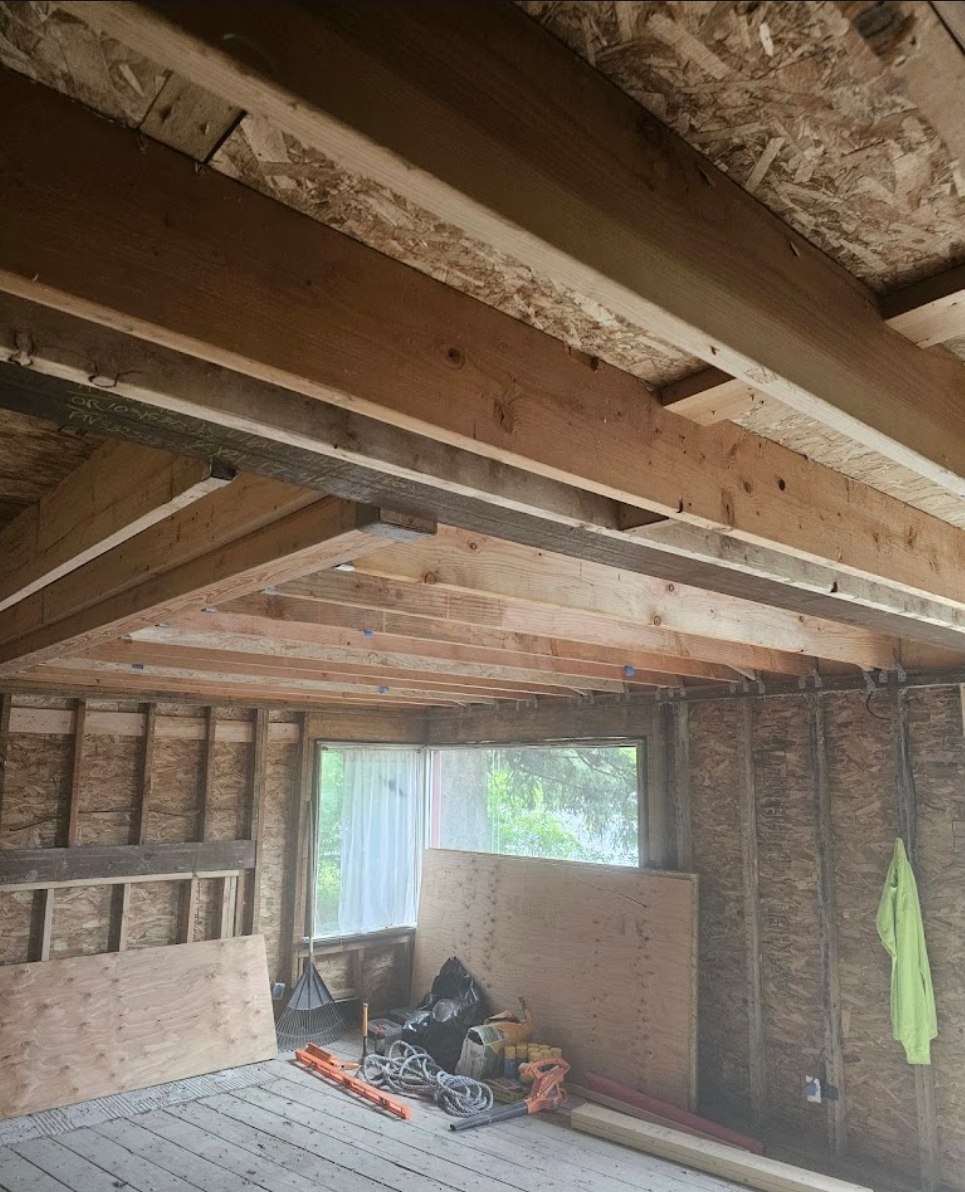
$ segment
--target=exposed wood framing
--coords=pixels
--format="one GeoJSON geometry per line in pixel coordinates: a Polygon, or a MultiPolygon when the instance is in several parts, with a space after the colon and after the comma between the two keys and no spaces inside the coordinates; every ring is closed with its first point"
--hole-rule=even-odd
{"type": "Polygon", "coordinates": [[[838,952],[837,907],[834,878],[835,863],[824,707],[821,696],[816,693],[808,696],[810,731],[810,760],[814,786],[815,828],[818,880],[818,925],[821,945],[826,1081],[833,1091],[827,1110],[828,1143],[835,1154],[843,1154],[847,1145],[847,1126],[843,1023],[838,952]]]}
{"type": "MultiPolygon", "coordinates": [[[[896,698],[897,778],[899,829],[904,841],[909,859],[917,875],[918,812],[907,708],[907,689],[900,688],[896,698]]],[[[930,1065],[914,1065],[919,1151],[920,1178],[923,1192],[935,1192],[942,1185],[942,1160],[938,1132],[933,1069],[930,1065]]]]}
{"type": "Polygon", "coordinates": [[[143,845],[148,841],[150,816],[153,793],[153,766],[154,744],[157,733],[157,705],[152,702],[144,705],[143,722],[143,734],[140,777],[140,794],[137,810],[137,828],[134,844],[143,845]]]}
{"type": "Polygon", "coordinates": [[[433,541],[416,546],[374,552],[356,563],[356,572],[387,579],[481,594],[497,599],[553,608],[556,632],[563,632],[555,616],[568,614],[572,621],[578,621],[581,614],[622,620],[680,634],[719,638],[761,648],[774,647],[789,652],[855,663],[866,668],[892,666],[895,641],[830,622],[806,618],[722,596],[712,597],[698,589],[651,580],[645,577],[441,526],[433,541]]]}
{"type": "Polygon", "coordinates": [[[763,1121],[766,1111],[766,1061],[760,904],[754,742],[755,699],[747,699],[743,705],[742,745],[744,776],[740,792],[745,934],[747,978],[748,1050],[751,1114],[755,1124],[763,1121]]]}
{"type": "Polygon", "coordinates": [[[80,823],[79,819],[83,781],[85,742],[85,727],[87,711],[86,699],[78,699],[74,711],[73,746],[66,844],[70,847],[80,844],[80,823]]]}
{"type": "Polygon", "coordinates": [[[231,477],[223,468],[213,469],[209,461],[178,456],[129,443],[106,442],[56,487],[0,531],[0,609],[7,608],[107,551],[225,485],[231,477]]]}
{"type": "MultiPolygon", "coordinates": [[[[130,665],[133,658],[149,677],[158,667],[200,671],[210,670],[213,677],[220,675],[256,676],[283,681],[299,679],[371,689],[374,685],[449,690],[455,695],[521,698],[534,694],[569,696],[574,691],[593,689],[622,693],[627,679],[587,681],[576,676],[549,677],[523,669],[502,671],[492,667],[475,668],[470,664],[444,663],[422,669],[414,659],[408,668],[404,659],[369,654],[369,660],[353,661],[347,650],[334,659],[315,659],[309,647],[272,650],[267,642],[265,655],[255,651],[249,640],[241,639],[248,649],[231,649],[236,643],[215,638],[207,648],[169,643],[157,645],[140,640],[116,643],[87,652],[86,658],[130,665]]],[[[642,686],[667,686],[668,675],[634,671],[632,683],[642,686]]]]}
{"type": "Polygon", "coordinates": [[[263,858],[264,845],[263,840],[265,828],[265,802],[267,791],[267,773],[268,713],[266,709],[261,708],[255,711],[254,737],[252,759],[250,806],[249,837],[255,847],[255,862],[250,885],[248,904],[245,913],[245,929],[247,934],[257,934],[261,928],[263,858]]]}
{"type": "MultiPolygon", "coordinates": [[[[700,428],[664,412],[635,379],[603,365],[594,371],[554,341],[224,178],[195,175],[187,161],[90,116],[54,94],[9,76],[2,81],[18,200],[0,208],[13,222],[0,240],[11,259],[0,259],[0,286],[238,369],[245,374],[337,405],[350,400],[358,413],[581,489],[763,544],[867,578],[883,580],[909,592],[960,601],[957,573],[964,549],[960,532],[773,444],[729,426],[700,428]],[[110,204],[129,188],[138,190],[139,202],[124,218],[143,221],[119,246],[111,240],[117,272],[96,268],[98,227],[107,235],[110,204]],[[62,128],[54,144],[87,146],[61,161],[16,131],[38,125],[62,128]],[[425,351],[402,351],[390,328],[418,326],[425,351]],[[251,247],[250,273],[231,276],[238,238],[251,247]],[[314,291],[293,262],[308,262],[327,282],[314,291]],[[514,393],[510,418],[501,380],[510,358],[514,393]],[[192,217],[172,227],[162,218],[172,202],[192,217]],[[884,543],[873,534],[880,523],[903,528],[884,543]],[[84,236],[71,236],[64,209],[83,222],[84,236]],[[204,261],[204,285],[192,283],[191,270],[204,261]],[[240,304],[253,285],[261,295],[257,304],[240,304]],[[85,162],[97,163],[90,178],[76,177],[85,162]],[[338,279],[350,280],[350,292],[339,294],[338,279]],[[123,279],[145,278],[134,290],[123,279]],[[53,193],[65,204],[50,210],[53,193]],[[178,302],[163,300],[176,286],[178,302]],[[576,439],[588,448],[573,454],[576,439]]],[[[180,409],[227,419],[284,441],[312,444],[311,406],[290,393],[288,403],[243,404],[229,416],[216,411],[232,401],[230,394],[198,389],[180,409]]],[[[147,381],[141,397],[170,405],[173,399],[147,381]]],[[[471,488],[480,500],[494,500],[491,484],[471,488]]],[[[790,586],[783,599],[802,599],[790,586]]]]}
{"type": "Polygon", "coordinates": [[[131,891],[131,883],[122,883],[115,886],[111,893],[111,902],[108,937],[108,951],[123,951],[127,948],[131,891]]]}
{"type": "MultiPolygon", "coordinates": [[[[86,732],[88,736],[102,735],[148,739],[173,739],[205,741],[206,723],[201,707],[196,716],[158,716],[156,705],[152,711],[151,704],[143,704],[140,712],[118,712],[89,710],[86,720],[86,732]]],[[[72,732],[73,714],[68,710],[14,706],[11,715],[11,731],[27,734],[68,735],[72,732]]],[[[216,724],[216,741],[245,742],[253,739],[253,726],[243,721],[225,720],[216,724]]],[[[298,726],[287,723],[272,723],[270,727],[270,738],[277,742],[293,742],[298,739],[298,726]]],[[[146,830],[137,832],[133,843],[146,843],[146,830]]],[[[142,755],[142,791],[143,787],[143,764],[146,758],[142,755]]]]}
{"type": "MultiPolygon", "coordinates": [[[[645,532],[658,516],[395,428],[316,401],[301,402],[289,392],[0,293],[0,340],[18,360],[18,342],[33,344],[28,366],[0,363],[0,371],[11,383],[0,391],[0,402],[60,421],[180,451],[217,453],[238,468],[352,499],[424,509],[462,528],[702,588],[960,650],[965,617],[949,605],[855,577],[838,568],[823,567],[677,522],[671,535],[645,532]],[[90,388],[88,377],[104,359],[113,360],[110,391],[90,388]],[[200,394],[217,426],[185,415],[200,394]],[[278,443],[237,428],[255,426],[279,436],[278,443]],[[153,407],[137,400],[152,393],[153,407]]],[[[546,361],[541,383],[551,376],[552,361],[546,361]]]]}
{"type": "Polygon", "coordinates": [[[195,925],[196,921],[199,896],[199,881],[195,877],[182,885],[179,913],[179,943],[190,943],[194,941],[195,925]]]}
{"type": "Polygon", "coordinates": [[[510,6],[350,4],[237,7],[229,3],[152,5],[89,1],[64,5],[75,15],[246,110],[266,117],[334,160],[603,305],[606,309],[757,386],[797,409],[955,491],[965,493],[965,369],[957,359],[924,353],[884,325],[868,292],[585,63],[510,6]],[[640,178],[647,181],[647,219],[640,218],[640,178]],[[259,45],[257,64],[243,47],[259,45]]]}
{"type": "Polygon", "coordinates": [[[642,829],[639,851],[642,864],[663,870],[675,869],[674,831],[671,795],[671,779],[672,757],[668,735],[668,726],[671,722],[673,713],[669,705],[661,705],[657,710],[655,721],[656,729],[638,752],[638,821],[642,829]]]}
{"type": "Polygon", "coordinates": [[[297,778],[291,789],[287,816],[286,855],[281,923],[282,943],[281,971],[291,984],[297,979],[297,961],[299,941],[306,935],[307,900],[306,895],[306,856],[314,775],[315,743],[310,732],[311,720],[307,713],[302,716],[300,725],[299,757],[297,778]]]}
{"type": "Polygon", "coordinates": [[[35,889],[31,925],[31,937],[29,949],[30,961],[45,961],[50,959],[51,952],[55,898],[55,892],[53,888],[35,889]]]}
{"type": "MultiPolygon", "coordinates": [[[[880,300],[881,315],[887,324],[921,347],[931,347],[965,335],[965,267],[958,266],[883,296],[880,300]]],[[[752,384],[732,377],[718,368],[712,367],[661,388],[658,397],[665,408],[703,425],[708,425],[728,419],[735,419],[769,400],[763,392],[752,384]]]]}
{"type": "Polygon", "coordinates": [[[693,836],[689,746],[689,710],[685,702],[672,704],[672,755],[673,759],[672,782],[676,839],[676,863],[678,869],[689,873],[693,868],[693,836]]]}
{"type": "Polygon", "coordinates": [[[356,607],[334,600],[297,599],[282,595],[257,594],[221,605],[217,614],[180,616],[167,630],[147,629],[135,635],[135,640],[219,647],[230,641],[240,648],[247,638],[253,651],[284,654],[303,645],[318,648],[313,657],[341,658],[340,649],[362,661],[369,657],[394,657],[411,667],[444,666],[461,663],[535,671],[548,683],[556,676],[576,680],[609,680],[623,683],[627,676],[626,668],[663,675],[725,681],[733,680],[739,673],[730,667],[664,652],[631,651],[540,634],[520,634],[489,627],[452,623],[374,608],[356,607]]]}
{"type": "Polygon", "coordinates": [[[556,607],[550,623],[545,610],[533,605],[491,597],[479,592],[470,594],[426,584],[402,584],[357,572],[351,575],[314,575],[282,586],[282,595],[340,601],[347,605],[425,617],[453,625],[475,625],[516,634],[541,636],[551,627],[554,636],[610,649],[667,653],[667,665],[677,657],[689,657],[729,666],[742,672],[769,671],[787,674],[807,674],[811,667],[804,657],[775,649],[765,649],[695,636],[671,633],[662,626],[630,625],[611,618],[556,607]]]}
{"type": "Polygon", "coordinates": [[[203,753],[201,765],[201,784],[200,801],[197,811],[197,838],[201,841],[208,840],[208,834],[211,796],[215,772],[214,767],[217,720],[215,707],[210,706],[205,709],[205,733],[203,753]]]}
{"type": "MultiPolygon", "coordinates": [[[[211,552],[170,567],[162,551],[156,548],[147,554],[159,571],[154,574],[145,566],[146,577],[91,605],[69,607],[70,591],[63,592],[68,605],[55,620],[43,592],[0,614],[0,673],[11,673],[116,638],[154,620],[161,620],[266,586],[355,559],[361,553],[378,545],[386,525],[378,511],[358,508],[336,498],[323,499],[211,552]]],[[[113,551],[89,563],[91,582],[99,573],[107,592],[115,585],[113,551]]]]}
{"type": "Polygon", "coordinates": [[[0,695],[0,830],[2,830],[5,807],[4,809],[6,786],[6,772],[12,704],[12,698],[9,693],[5,692],[0,695]]]}
{"type": "Polygon", "coordinates": [[[247,839],[204,842],[167,842],[144,845],[88,845],[74,848],[8,849],[3,852],[4,862],[0,888],[17,887],[23,889],[122,881],[126,878],[156,880],[162,876],[168,877],[250,869],[255,865],[255,849],[247,839]]]}

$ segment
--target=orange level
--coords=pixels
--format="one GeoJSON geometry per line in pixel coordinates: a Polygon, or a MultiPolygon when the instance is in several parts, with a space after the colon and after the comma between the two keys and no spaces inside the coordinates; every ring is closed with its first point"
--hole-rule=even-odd
{"type": "Polygon", "coordinates": [[[370,1102],[404,1120],[411,1118],[411,1108],[352,1075],[358,1068],[357,1064],[345,1062],[315,1044],[310,1043],[295,1052],[296,1060],[315,1074],[370,1102]]]}

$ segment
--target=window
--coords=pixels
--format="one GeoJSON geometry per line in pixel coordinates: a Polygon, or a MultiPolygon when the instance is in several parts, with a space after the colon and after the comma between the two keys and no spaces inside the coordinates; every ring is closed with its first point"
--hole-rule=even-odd
{"type": "Polygon", "coordinates": [[[639,864],[638,827],[640,759],[644,745],[575,743],[567,745],[422,749],[387,746],[323,746],[319,753],[315,937],[351,936],[416,924],[422,851],[425,846],[630,866],[639,864]]]}
{"type": "Polygon", "coordinates": [[[430,844],[436,847],[632,866],[639,864],[638,821],[638,745],[569,744],[558,746],[441,749],[430,751],[430,844]]]}
{"type": "Polygon", "coordinates": [[[416,923],[421,854],[425,839],[424,750],[387,747],[325,747],[320,750],[318,803],[316,936],[357,935],[416,923]]]}

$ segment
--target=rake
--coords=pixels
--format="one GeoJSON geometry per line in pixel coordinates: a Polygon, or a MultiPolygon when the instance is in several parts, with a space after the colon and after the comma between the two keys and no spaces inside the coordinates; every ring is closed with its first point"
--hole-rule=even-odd
{"type": "Polygon", "coordinates": [[[305,1048],[308,1043],[320,1044],[331,1043],[344,1033],[345,1027],[336,1003],[314,965],[314,938],[316,921],[318,864],[318,806],[317,792],[311,803],[311,820],[308,847],[308,868],[309,877],[308,904],[310,908],[307,961],[302,975],[295,986],[288,1003],[275,1026],[279,1051],[293,1051],[305,1048]]]}

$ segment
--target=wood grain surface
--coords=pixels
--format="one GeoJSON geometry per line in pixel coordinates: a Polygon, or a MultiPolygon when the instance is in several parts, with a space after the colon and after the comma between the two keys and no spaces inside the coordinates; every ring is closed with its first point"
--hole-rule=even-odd
{"type": "Polygon", "coordinates": [[[4,1073],[0,1097],[0,1117],[5,1118],[272,1058],[277,1052],[269,992],[264,937],[254,936],[0,968],[0,1064],[4,1073]]]}
{"type": "Polygon", "coordinates": [[[412,995],[420,999],[447,958],[458,955],[489,998],[493,1011],[518,1008],[518,999],[524,996],[534,1015],[537,1040],[562,1048],[578,1079],[586,1070],[605,1071],[615,1079],[683,1107],[691,1106],[695,1093],[694,1062],[696,1043],[696,877],[689,875],[526,858],[429,849],[424,854],[412,995]]]}

